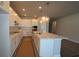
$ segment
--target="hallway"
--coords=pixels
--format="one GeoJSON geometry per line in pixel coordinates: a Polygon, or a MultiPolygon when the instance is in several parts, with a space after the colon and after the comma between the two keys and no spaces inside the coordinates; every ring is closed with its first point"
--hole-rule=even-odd
{"type": "Polygon", "coordinates": [[[34,53],[32,44],[32,40],[31,37],[24,37],[21,42],[19,47],[17,49],[15,53],[16,53],[15,57],[34,57],[34,53]]]}

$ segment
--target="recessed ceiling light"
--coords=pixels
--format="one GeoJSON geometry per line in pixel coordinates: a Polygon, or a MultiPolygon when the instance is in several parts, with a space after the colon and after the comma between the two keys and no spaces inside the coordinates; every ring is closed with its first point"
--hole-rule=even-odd
{"type": "Polygon", "coordinates": [[[42,7],[40,6],[37,8],[42,9],[42,7]]]}
{"type": "Polygon", "coordinates": [[[24,7],[22,10],[25,11],[24,7]]]}

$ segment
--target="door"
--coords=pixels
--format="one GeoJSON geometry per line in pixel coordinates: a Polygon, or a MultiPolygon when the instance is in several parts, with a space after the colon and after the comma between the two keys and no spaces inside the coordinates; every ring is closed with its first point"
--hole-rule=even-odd
{"type": "Polygon", "coordinates": [[[56,33],[56,21],[53,21],[52,24],[52,32],[55,33],[56,33]]]}

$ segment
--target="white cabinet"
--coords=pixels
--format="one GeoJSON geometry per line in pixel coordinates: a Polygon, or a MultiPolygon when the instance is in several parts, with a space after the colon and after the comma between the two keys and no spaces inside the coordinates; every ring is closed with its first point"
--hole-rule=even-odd
{"type": "Polygon", "coordinates": [[[16,48],[17,48],[22,38],[21,34],[22,36],[21,32],[19,33],[18,33],[15,39],[16,39],[16,48]]]}
{"type": "Polygon", "coordinates": [[[32,36],[32,27],[22,27],[23,35],[24,36],[32,36]]]}
{"type": "Polygon", "coordinates": [[[22,38],[21,34],[22,36],[22,31],[18,32],[20,33],[15,33],[11,35],[10,40],[11,38],[11,56],[12,56],[19,44],[22,38]]]}
{"type": "Polygon", "coordinates": [[[62,38],[57,36],[57,35],[45,33],[43,34],[39,35],[41,34],[34,34],[33,38],[34,40],[35,46],[37,50],[40,57],[60,57],[60,53],[61,45],[61,40],[62,38]]]}
{"type": "Polygon", "coordinates": [[[16,40],[15,39],[11,39],[11,56],[12,56],[16,48],[16,40]]]}
{"type": "Polygon", "coordinates": [[[37,52],[38,51],[40,43],[40,42],[39,38],[35,35],[33,37],[35,45],[35,47],[37,48],[37,52]]]}
{"type": "Polygon", "coordinates": [[[41,39],[40,42],[39,55],[42,57],[60,57],[60,53],[61,45],[61,39],[57,38],[58,39],[41,39]]]}

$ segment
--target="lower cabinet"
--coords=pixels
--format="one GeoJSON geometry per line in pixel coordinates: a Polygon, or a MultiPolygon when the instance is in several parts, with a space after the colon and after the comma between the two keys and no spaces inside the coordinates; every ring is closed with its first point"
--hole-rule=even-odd
{"type": "Polygon", "coordinates": [[[15,33],[11,39],[11,57],[13,55],[20,42],[22,38],[21,34],[22,35],[21,33],[15,33]]]}
{"type": "Polygon", "coordinates": [[[38,37],[37,37],[34,33],[32,37],[33,39],[33,45],[36,58],[37,57],[39,57],[39,46],[40,48],[39,44],[40,46],[40,41],[38,37]]]}
{"type": "Polygon", "coordinates": [[[32,36],[32,27],[22,27],[23,35],[24,36],[32,36]]]}
{"type": "Polygon", "coordinates": [[[16,40],[13,40],[12,38],[11,43],[11,57],[13,55],[16,48],[16,40]]]}
{"type": "Polygon", "coordinates": [[[37,48],[35,50],[38,52],[35,54],[38,54],[40,58],[41,57],[60,57],[60,53],[61,45],[61,39],[63,38],[57,37],[53,37],[56,35],[52,35],[52,38],[49,37],[49,39],[46,35],[46,34],[42,36],[41,36],[39,34],[33,35],[34,44],[36,45],[33,45],[37,48]],[[43,37],[46,36],[48,38],[43,37]]]}

